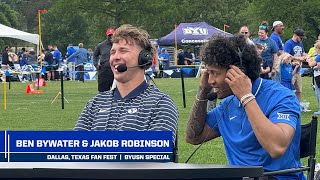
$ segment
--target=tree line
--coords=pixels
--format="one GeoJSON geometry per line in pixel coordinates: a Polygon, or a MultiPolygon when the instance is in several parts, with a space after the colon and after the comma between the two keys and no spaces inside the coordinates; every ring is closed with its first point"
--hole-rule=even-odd
{"type": "MultiPolygon", "coordinates": [[[[157,39],[169,33],[173,30],[175,25],[184,22],[206,22],[211,25],[220,29],[226,24],[230,26],[226,31],[235,34],[242,25],[248,25],[252,33],[253,37],[257,37],[258,27],[262,21],[268,21],[271,30],[273,21],[280,20],[285,24],[285,30],[282,38],[283,42],[291,38],[295,28],[299,27],[304,29],[306,34],[307,38],[304,42],[305,49],[312,47],[320,31],[320,0],[284,0],[280,1],[274,0],[155,0],[75,0],[71,1],[67,0],[0,0],[0,23],[15,28],[32,33],[38,33],[38,20],[37,13],[39,9],[46,9],[46,13],[41,13],[41,24],[43,45],[56,44],[63,53],[69,43],[77,44],[82,41],[87,48],[93,48],[100,42],[105,39],[104,31],[110,27],[116,28],[123,24],[130,24],[144,28],[149,32],[152,38],[157,39]]],[[[0,38],[0,46],[21,44],[22,42],[12,39],[0,38]]]]}

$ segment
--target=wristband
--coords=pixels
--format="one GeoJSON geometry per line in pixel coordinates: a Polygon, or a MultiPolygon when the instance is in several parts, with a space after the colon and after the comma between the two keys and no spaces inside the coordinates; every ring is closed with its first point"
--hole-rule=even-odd
{"type": "Polygon", "coordinates": [[[250,97],[254,97],[255,96],[251,93],[249,93],[247,94],[242,97],[241,97],[240,101],[242,105],[244,101],[244,100],[250,97]]]}
{"type": "Polygon", "coordinates": [[[246,101],[242,103],[242,106],[245,107],[246,105],[247,104],[254,99],[256,98],[254,96],[250,96],[252,97],[249,97],[246,101]]]}

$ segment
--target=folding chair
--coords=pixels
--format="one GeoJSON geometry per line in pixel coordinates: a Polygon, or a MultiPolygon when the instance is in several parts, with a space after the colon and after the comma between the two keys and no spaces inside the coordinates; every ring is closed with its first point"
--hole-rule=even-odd
{"type": "Polygon", "coordinates": [[[303,158],[308,157],[308,166],[303,166],[298,168],[294,168],[275,171],[270,172],[266,172],[262,175],[264,176],[271,176],[284,174],[288,174],[297,172],[306,171],[308,172],[307,177],[308,180],[313,180],[314,178],[316,159],[315,160],[316,150],[317,129],[318,120],[317,122],[317,116],[312,116],[312,118],[311,122],[307,124],[301,125],[301,129],[300,150],[300,158],[303,158]]]}

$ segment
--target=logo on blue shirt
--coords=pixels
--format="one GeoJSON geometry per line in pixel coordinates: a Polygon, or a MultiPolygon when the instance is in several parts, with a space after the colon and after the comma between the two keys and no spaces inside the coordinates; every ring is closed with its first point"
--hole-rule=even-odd
{"type": "Polygon", "coordinates": [[[290,114],[276,113],[278,114],[278,118],[276,119],[281,119],[288,120],[289,122],[289,118],[290,114]]]}

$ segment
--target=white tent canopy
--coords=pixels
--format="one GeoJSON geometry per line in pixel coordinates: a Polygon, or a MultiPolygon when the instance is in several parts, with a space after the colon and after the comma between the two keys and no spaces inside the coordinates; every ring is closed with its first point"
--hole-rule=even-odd
{"type": "Polygon", "coordinates": [[[38,47],[39,45],[39,35],[37,34],[33,34],[25,32],[9,27],[2,24],[0,24],[0,37],[5,37],[18,39],[26,41],[37,45],[38,47]]]}

